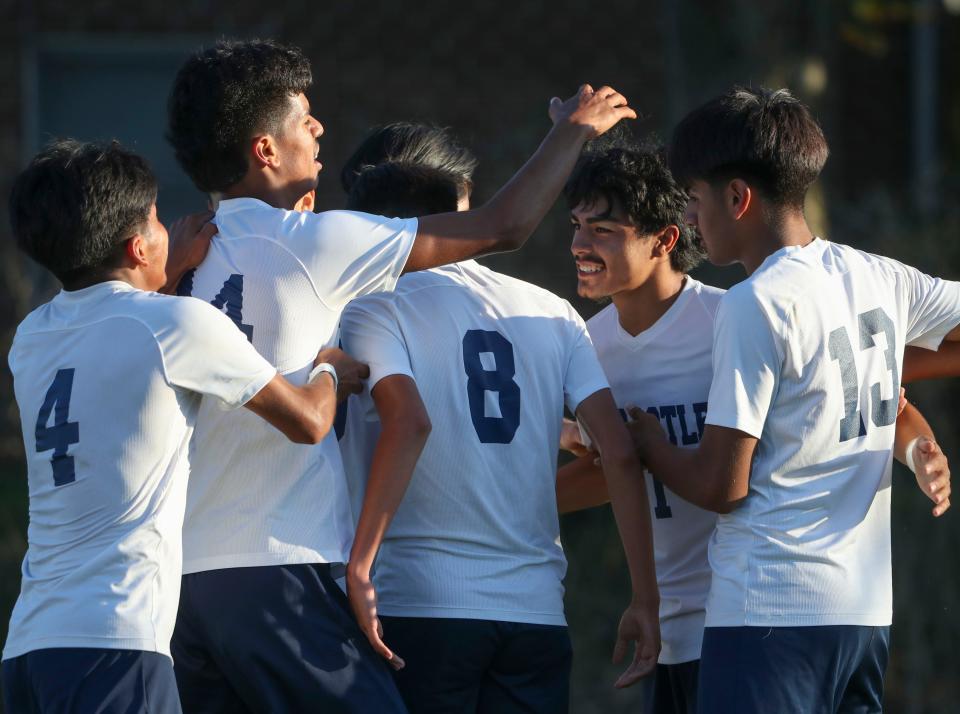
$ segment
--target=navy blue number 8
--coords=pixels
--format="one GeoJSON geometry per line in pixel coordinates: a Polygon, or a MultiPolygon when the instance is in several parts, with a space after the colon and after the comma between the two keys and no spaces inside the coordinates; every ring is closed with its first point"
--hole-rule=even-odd
{"type": "Polygon", "coordinates": [[[515,368],[513,345],[497,331],[468,330],[462,341],[464,368],[468,377],[467,388],[471,418],[480,442],[505,444],[511,442],[519,426],[521,390],[514,380],[515,368]],[[487,391],[497,392],[500,417],[489,417],[485,415],[485,395],[487,391]],[[480,353],[492,353],[495,361],[495,370],[485,370],[480,358],[480,353]]]}
{"type": "MultiPolygon", "coordinates": [[[[210,303],[219,310],[225,310],[226,314],[245,335],[248,341],[252,342],[253,326],[242,322],[243,295],[243,274],[232,274],[224,283],[220,291],[210,303]]],[[[192,296],[193,280],[196,269],[190,269],[183,277],[177,287],[177,296],[192,296]]]]}
{"type": "Polygon", "coordinates": [[[51,460],[55,486],[61,486],[75,481],[75,472],[74,457],[67,454],[69,446],[79,442],[79,422],[68,422],[74,374],[74,368],[58,370],[53,381],[46,394],[38,415],[35,433],[36,451],[40,453],[53,449],[51,460]],[[52,412],[54,417],[53,426],[47,426],[52,412]]]}

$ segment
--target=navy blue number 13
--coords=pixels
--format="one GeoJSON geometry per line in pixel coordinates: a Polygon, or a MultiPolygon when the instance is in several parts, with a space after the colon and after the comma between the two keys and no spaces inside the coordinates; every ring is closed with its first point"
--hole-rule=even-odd
{"type": "Polygon", "coordinates": [[[36,451],[40,453],[53,449],[51,460],[55,486],[61,486],[75,481],[75,471],[74,458],[67,453],[69,446],[79,442],[79,423],[69,421],[69,411],[74,375],[74,368],[58,370],[51,385],[48,389],[38,415],[35,433],[36,451]],[[48,426],[52,412],[53,424],[48,426]]]}
{"type": "Polygon", "coordinates": [[[468,330],[462,341],[464,368],[468,377],[467,388],[471,418],[480,442],[505,444],[511,442],[519,426],[521,390],[514,380],[515,370],[513,345],[497,331],[468,330]],[[485,395],[487,391],[496,392],[500,416],[486,416],[485,395]],[[491,353],[495,363],[493,369],[486,369],[481,360],[481,353],[491,353]]]}

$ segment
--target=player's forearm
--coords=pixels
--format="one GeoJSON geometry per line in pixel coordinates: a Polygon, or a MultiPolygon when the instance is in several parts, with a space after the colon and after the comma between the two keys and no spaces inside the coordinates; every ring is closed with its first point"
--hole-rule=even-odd
{"type": "Polygon", "coordinates": [[[610,499],[602,469],[594,463],[597,457],[594,453],[579,458],[558,469],[556,490],[557,494],[558,511],[562,514],[590,508],[607,503],[610,499]]]}
{"type": "Polygon", "coordinates": [[[615,444],[600,445],[601,462],[618,530],[624,549],[630,575],[634,603],[652,606],[659,602],[654,562],[652,529],[650,511],[642,468],[628,443],[615,444]]]}
{"type": "Polygon", "coordinates": [[[483,206],[469,211],[425,216],[419,219],[417,239],[405,266],[404,272],[425,269],[486,254],[518,249],[528,239],[555,201],[572,169],[590,132],[588,127],[562,121],[552,128],[536,152],[516,174],[483,206]]]}
{"type": "Polygon", "coordinates": [[[897,418],[894,447],[894,457],[902,464],[907,464],[906,449],[915,439],[926,437],[936,441],[932,428],[918,409],[908,402],[904,409],[897,418]]]}
{"type": "Polygon", "coordinates": [[[923,380],[960,376],[960,342],[944,340],[936,351],[926,349],[918,347],[907,347],[904,352],[902,384],[906,384],[923,380]]]}
{"type": "Polygon", "coordinates": [[[401,416],[389,418],[383,422],[381,433],[375,448],[361,512],[357,526],[348,566],[348,576],[368,577],[383,538],[404,496],[417,462],[427,440],[431,428],[428,420],[410,419],[401,416]]]}
{"type": "Polygon", "coordinates": [[[321,374],[315,382],[298,387],[293,385],[280,375],[275,376],[273,380],[248,402],[245,406],[266,420],[295,443],[317,444],[326,436],[332,426],[336,410],[336,394],[330,374],[321,374]]]}

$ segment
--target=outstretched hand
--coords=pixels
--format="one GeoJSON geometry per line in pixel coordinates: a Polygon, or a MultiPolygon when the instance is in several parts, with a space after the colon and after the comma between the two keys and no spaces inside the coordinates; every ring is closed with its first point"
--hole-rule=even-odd
{"type": "Polygon", "coordinates": [[[368,574],[364,577],[348,572],[347,581],[347,591],[349,603],[360,628],[364,633],[374,650],[387,661],[389,665],[396,670],[400,670],[405,666],[405,662],[391,650],[383,641],[383,629],[377,613],[377,600],[375,588],[368,574]]]}
{"type": "Polygon", "coordinates": [[[950,508],[950,498],[951,490],[949,465],[946,456],[935,441],[926,437],[920,437],[913,447],[913,461],[916,469],[915,474],[917,482],[922,492],[936,504],[932,511],[933,517],[939,517],[950,508]]]}
{"type": "Polygon", "coordinates": [[[550,101],[548,113],[554,124],[567,123],[587,129],[587,139],[601,135],[615,125],[622,119],[637,119],[637,113],[628,106],[627,98],[607,85],[595,91],[589,84],[583,84],[574,96],[564,101],[554,96],[550,101]]]}
{"type": "Polygon", "coordinates": [[[628,651],[630,643],[634,642],[634,654],[631,662],[613,685],[617,688],[626,688],[652,673],[656,666],[661,646],[658,608],[632,604],[624,612],[619,623],[617,640],[614,649],[612,661],[616,664],[623,660],[628,651]]]}

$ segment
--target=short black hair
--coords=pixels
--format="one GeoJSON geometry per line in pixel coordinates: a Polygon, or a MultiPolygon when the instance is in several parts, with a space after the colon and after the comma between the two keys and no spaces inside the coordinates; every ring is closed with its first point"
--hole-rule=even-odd
{"type": "Polygon", "coordinates": [[[756,185],[772,205],[802,209],[806,192],[819,175],[828,157],[829,149],[821,128],[806,106],[785,89],[772,90],[735,87],[726,93],[709,101],[686,116],[675,128],[668,153],[670,167],[679,182],[687,187],[696,178],[712,184],[738,177],[756,185]]]}
{"type": "Polygon", "coordinates": [[[456,211],[460,187],[459,176],[433,167],[397,162],[388,162],[373,166],[368,166],[354,178],[347,202],[348,209],[392,217],[405,218],[456,211]]]}
{"type": "Polygon", "coordinates": [[[437,169],[456,180],[461,196],[468,194],[472,186],[472,178],[478,162],[472,152],[459,142],[447,128],[416,122],[395,122],[375,128],[362,142],[343,166],[340,177],[344,191],[348,193],[365,168],[387,162],[437,169]]]}
{"type": "Polygon", "coordinates": [[[248,170],[247,141],[259,132],[277,133],[289,111],[291,98],[307,90],[313,84],[309,61],[298,48],[282,45],[270,40],[246,41],[221,41],[211,48],[198,51],[187,60],[177,73],[168,101],[168,140],[174,149],[177,160],[199,190],[206,192],[222,192],[240,181],[248,170]]]}
{"type": "Polygon", "coordinates": [[[661,150],[652,143],[642,144],[623,131],[608,138],[601,137],[586,146],[565,186],[564,195],[570,210],[581,204],[592,206],[605,201],[611,210],[615,202],[622,207],[631,225],[644,235],[655,234],[672,225],[677,226],[680,235],[670,255],[671,266],[677,271],[685,273],[697,266],[705,257],[705,250],[694,229],[683,220],[688,196],[674,179],[666,165],[661,150]]]}
{"type": "Polygon", "coordinates": [[[118,263],[121,245],[146,226],[157,195],[157,182],[146,160],[122,147],[119,143],[85,143],[65,138],[48,144],[16,178],[9,198],[9,211],[12,231],[20,248],[36,261],[48,269],[66,286],[84,282],[118,263]]]}

